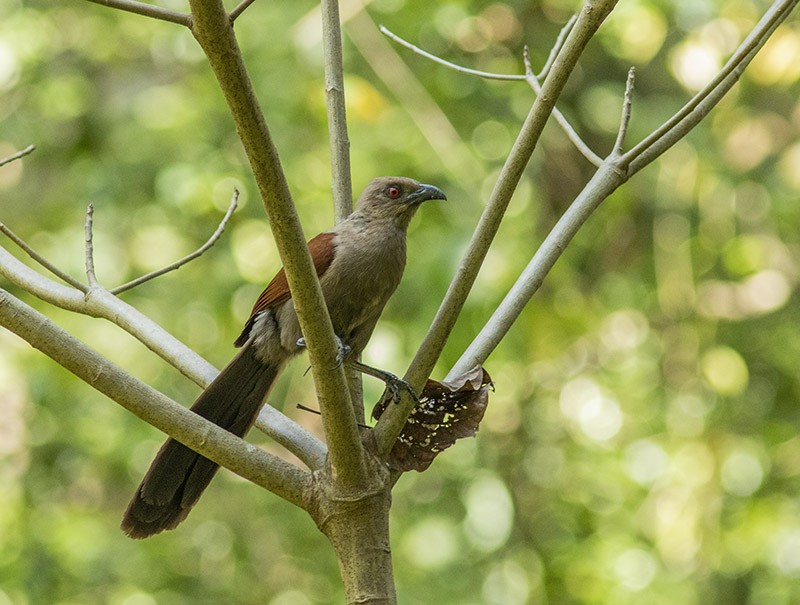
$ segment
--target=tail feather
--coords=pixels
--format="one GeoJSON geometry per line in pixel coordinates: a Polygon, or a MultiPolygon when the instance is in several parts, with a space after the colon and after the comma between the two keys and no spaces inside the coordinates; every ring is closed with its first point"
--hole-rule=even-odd
{"type": "MultiPolygon", "coordinates": [[[[144,538],[175,527],[184,520],[219,468],[217,464],[171,438],[169,438],[159,451],[125,512],[121,526],[124,532],[133,538],[144,538]]],[[[281,368],[279,363],[274,366],[266,365],[256,358],[248,343],[200,396],[190,409],[241,438],[248,431],[254,422],[266,396],[281,368]]]]}

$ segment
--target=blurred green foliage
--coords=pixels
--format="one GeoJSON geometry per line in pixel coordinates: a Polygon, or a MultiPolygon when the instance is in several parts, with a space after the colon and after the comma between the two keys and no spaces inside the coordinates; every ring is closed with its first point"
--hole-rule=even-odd
{"type": "MultiPolygon", "coordinates": [[[[395,490],[392,536],[400,602],[479,604],[787,604],[800,602],[800,379],[800,311],[796,286],[800,277],[800,61],[800,30],[795,19],[781,29],[721,106],[699,128],[608,200],[578,235],[515,327],[487,365],[498,386],[477,439],[460,442],[425,473],[404,476],[395,490]]],[[[94,202],[98,275],[109,287],[170,262],[206,240],[238,185],[244,202],[222,240],[200,260],[123,296],[216,364],[225,364],[251,303],[279,263],[242,151],[220,93],[192,37],[182,28],[83,2],[0,0],[0,157],[35,142],[35,155],[0,169],[1,220],[76,277],[82,273],[82,227],[85,205],[94,202]]],[[[132,542],[116,529],[125,505],[163,436],[3,331],[0,351],[0,605],[106,603],[116,605],[219,603],[298,605],[341,602],[339,574],[328,545],[304,513],[223,471],[182,527],[144,542],[132,542]]],[[[445,188],[451,201],[422,211],[410,233],[409,271],[376,332],[365,359],[401,373],[426,329],[533,97],[525,84],[485,81],[449,71],[388,43],[376,30],[377,22],[442,57],[476,69],[520,73],[525,43],[538,67],[578,1],[373,0],[361,14],[355,2],[344,2],[348,113],[356,189],[378,174],[408,174],[445,188]]],[[[629,142],[639,141],[705,83],[760,16],[767,2],[624,0],[586,52],[559,105],[589,144],[602,155],[614,140],[626,70],[637,66],[637,86],[629,142]]],[[[315,2],[254,3],[235,26],[309,236],[332,223],[320,37],[315,2]]],[[[508,289],[554,221],[590,176],[591,169],[553,125],[535,154],[436,375],[445,374],[508,289]]],[[[33,303],[70,331],[177,400],[190,403],[198,389],[114,326],[33,303]]],[[[270,401],[317,432],[318,419],[294,409],[294,403],[314,404],[311,380],[300,360],[280,382],[270,401]]],[[[169,0],[162,5],[186,11],[183,1],[169,0]]],[[[378,385],[366,383],[368,398],[377,398],[378,385]]],[[[272,449],[265,437],[254,432],[251,440],[272,449]]]]}

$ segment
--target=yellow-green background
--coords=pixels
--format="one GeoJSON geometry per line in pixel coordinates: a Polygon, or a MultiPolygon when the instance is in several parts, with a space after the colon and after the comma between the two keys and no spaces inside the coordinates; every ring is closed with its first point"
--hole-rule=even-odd
{"type": "MultiPolygon", "coordinates": [[[[402,603],[774,605],[800,603],[800,367],[800,198],[800,32],[796,15],[765,50],[725,101],[696,131],[610,198],[582,230],[487,366],[497,385],[478,437],[460,442],[423,474],[408,473],[395,488],[392,539],[398,591],[402,603]]],[[[217,365],[224,365],[252,302],[279,264],[227,107],[194,41],[183,28],[83,2],[0,1],[0,157],[35,142],[35,154],[0,170],[0,219],[63,269],[81,276],[85,204],[95,205],[95,247],[100,280],[110,287],[170,262],[200,245],[214,229],[236,184],[243,203],[221,241],[200,260],[123,296],[217,365]]],[[[153,605],[223,603],[301,605],[341,601],[337,567],[327,544],[305,514],[227,472],[222,472],[180,529],[140,543],[117,530],[122,510],[164,436],[79,381],[8,332],[0,333],[0,604],[153,605]]],[[[489,82],[447,70],[390,44],[375,31],[373,21],[452,61],[483,70],[521,73],[524,43],[540,67],[561,26],[580,3],[564,0],[493,2],[378,0],[367,3],[371,21],[344,2],[347,99],[355,189],[379,174],[406,174],[443,187],[450,201],[423,208],[411,229],[408,271],[366,351],[366,360],[401,373],[423,336],[532,99],[525,83],[489,82]]],[[[602,155],[613,143],[627,68],[637,66],[637,88],[629,141],[638,142],[702,86],[755,22],[767,3],[738,0],[623,0],[579,63],[559,104],[585,139],[602,155]]],[[[332,225],[320,37],[315,3],[257,1],[236,23],[237,33],[309,236],[332,225]]],[[[441,379],[505,293],[553,223],[592,172],[559,130],[550,125],[529,167],[435,376],[441,379]]],[[[11,289],[140,378],[188,405],[199,389],[111,324],[51,308],[11,289]]],[[[311,379],[297,360],[269,400],[318,433],[318,420],[294,405],[315,405],[311,379]]],[[[169,0],[160,5],[187,11],[184,2],[169,0]]],[[[368,401],[380,391],[368,378],[368,401]]],[[[251,440],[273,447],[256,431],[251,440]]]]}

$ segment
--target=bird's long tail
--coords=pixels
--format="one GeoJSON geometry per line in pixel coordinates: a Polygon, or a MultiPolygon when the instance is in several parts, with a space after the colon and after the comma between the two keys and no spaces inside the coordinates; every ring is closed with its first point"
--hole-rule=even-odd
{"type": "MultiPolygon", "coordinates": [[[[175,527],[184,520],[219,468],[217,464],[171,438],[163,445],[138,488],[125,513],[121,525],[122,530],[132,538],[144,538],[175,527]]],[[[266,365],[257,359],[249,342],[198,398],[190,409],[237,436],[244,436],[254,422],[269,390],[281,369],[282,364],[266,365]]]]}

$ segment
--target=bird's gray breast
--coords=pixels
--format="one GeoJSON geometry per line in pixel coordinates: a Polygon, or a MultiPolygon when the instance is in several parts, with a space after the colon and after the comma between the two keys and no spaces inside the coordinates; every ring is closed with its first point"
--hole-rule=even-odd
{"type": "Polygon", "coordinates": [[[347,339],[352,332],[367,326],[370,332],[388,300],[400,282],[406,262],[405,233],[394,228],[381,229],[381,225],[362,224],[343,229],[334,242],[337,251],[331,265],[322,277],[321,284],[329,309],[334,329],[342,338],[347,339]]]}

